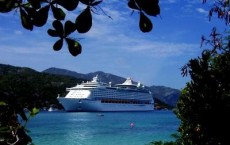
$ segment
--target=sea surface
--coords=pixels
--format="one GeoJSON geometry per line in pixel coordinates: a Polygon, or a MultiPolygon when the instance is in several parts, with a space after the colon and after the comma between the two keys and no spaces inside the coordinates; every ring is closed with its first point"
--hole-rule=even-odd
{"type": "Polygon", "coordinates": [[[151,111],[149,112],[76,112],[72,113],[66,112],[41,112],[29,121],[27,127],[29,131],[35,145],[145,145],[153,141],[170,141],[175,139],[171,137],[171,134],[175,133],[179,125],[179,120],[172,111],[151,111]]]}

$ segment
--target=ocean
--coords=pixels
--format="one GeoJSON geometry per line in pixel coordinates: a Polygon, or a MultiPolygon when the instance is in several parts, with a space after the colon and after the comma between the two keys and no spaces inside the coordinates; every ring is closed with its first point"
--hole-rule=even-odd
{"type": "Polygon", "coordinates": [[[144,112],[71,112],[41,112],[33,118],[28,122],[27,128],[30,132],[29,134],[32,138],[34,144],[37,145],[145,145],[153,141],[170,141],[175,139],[171,137],[171,134],[176,133],[179,125],[179,120],[172,111],[156,111],[144,112]]]}

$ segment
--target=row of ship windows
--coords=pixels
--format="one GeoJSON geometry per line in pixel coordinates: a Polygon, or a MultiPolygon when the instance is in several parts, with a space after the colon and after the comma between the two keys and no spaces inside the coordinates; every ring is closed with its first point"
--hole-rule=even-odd
{"type": "MultiPolygon", "coordinates": [[[[112,94],[116,93],[121,94],[127,94],[123,92],[118,92],[115,90],[92,90],[92,93],[99,94],[112,94]]],[[[85,90],[75,90],[74,93],[78,93],[83,94],[85,93],[85,90]]],[[[139,92],[138,93],[142,94],[142,93],[146,94],[146,92],[139,92]]],[[[132,94],[136,94],[137,92],[133,92],[132,94]]]]}
{"type": "Polygon", "coordinates": [[[146,98],[146,95],[148,96],[147,98],[149,98],[148,94],[144,94],[139,93],[138,95],[135,93],[133,93],[128,95],[125,93],[121,93],[123,92],[119,93],[110,91],[108,91],[101,93],[103,92],[98,92],[96,91],[92,93],[93,95],[93,96],[97,97],[101,97],[108,96],[113,98],[117,98],[119,95],[119,97],[128,98],[137,98],[135,99],[140,98],[146,98]]]}
{"type": "Polygon", "coordinates": [[[121,98],[127,100],[148,100],[152,99],[152,98],[148,96],[149,97],[143,96],[124,96],[126,97],[122,96],[110,96],[108,97],[99,96],[95,97],[91,97],[95,100],[110,99],[119,100],[121,98]]]}
{"type": "Polygon", "coordinates": [[[109,99],[105,99],[101,100],[101,103],[112,103],[127,104],[151,104],[151,102],[150,101],[146,101],[134,100],[123,100],[109,99]]]}
{"type": "MultiPolygon", "coordinates": [[[[91,92],[94,92],[92,93],[99,94],[115,94],[113,93],[120,94],[125,94],[128,92],[120,91],[106,90],[96,90],[91,92]]],[[[130,95],[130,93],[135,94],[139,93],[139,94],[144,92],[129,92],[130,95]]],[[[146,93],[145,91],[144,95],[146,93]]]]}

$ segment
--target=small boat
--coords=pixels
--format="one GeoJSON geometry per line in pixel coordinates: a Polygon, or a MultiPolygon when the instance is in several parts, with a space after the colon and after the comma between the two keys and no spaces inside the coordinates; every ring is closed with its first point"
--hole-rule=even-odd
{"type": "Polygon", "coordinates": [[[52,106],[51,105],[47,111],[51,112],[58,111],[60,110],[52,106]]]}
{"type": "Polygon", "coordinates": [[[97,114],[97,116],[104,116],[104,114],[97,114]]]}

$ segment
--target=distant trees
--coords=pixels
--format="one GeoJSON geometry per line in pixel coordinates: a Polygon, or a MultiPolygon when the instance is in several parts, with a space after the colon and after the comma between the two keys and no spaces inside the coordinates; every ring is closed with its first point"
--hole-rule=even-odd
{"type": "Polygon", "coordinates": [[[32,117],[38,113],[41,107],[48,107],[52,104],[58,104],[56,98],[58,93],[62,94],[66,93],[66,87],[69,87],[81,82],[83,81],[70,77],[51,75],[37,72],[27,68],[16,68],[8,66],[0,67],[0,144],[16,144],[25,145],[30,143],[33,141],[27,133],[26,124],[31,116],[32,117]],[[28,109],[29,113],[24,112],[24,108],[28,109]],[[18,117],[22,120],[19,123],[18,117]]]}
{"type": "Polygon", "coordinates": [[[28,108],[39,107],[37,108],[44,107],[49,107],[53,102],[53,104],[57,104],[57,102],[56,98],[58,94],[63,95],[65,95],[66,91],[66,88],[69,87],[76,85],[76,83],[79,83],[85,80],[72,77],[47,74],[34,71],[35,70],[26,69],[18,67],[9,66],[8,70],[5,69],[7,73],[1,74],[2,67],[0,67],[0,101],[5,101],[6,103],[8,99],[13,98],[12,102],[13,101],[18,102],[24,107],[28,108]],[[12,69],[17,68],[14,70],[12,69]]]}

